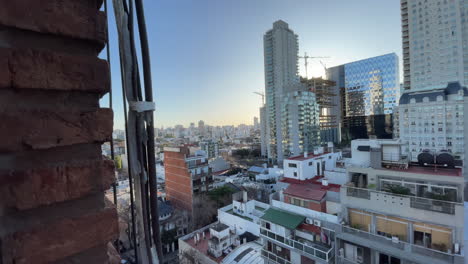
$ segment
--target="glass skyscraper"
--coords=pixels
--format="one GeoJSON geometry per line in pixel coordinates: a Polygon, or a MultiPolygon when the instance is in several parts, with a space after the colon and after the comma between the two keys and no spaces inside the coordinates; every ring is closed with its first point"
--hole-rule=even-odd
{"type": "Polygon", "coordinates": [[[338,66],[328,69],[327,76],[334,81],[340,86],[342,114],[341,119],[341,136],[342,140],[346,141],[359,138],[367,138],[371,137],[384,138],[392,138],[392,133],[393,127],[392,120],[393,108],[398,105],[398,101],[400,96],[400,87],[398,57],[395,53],[391,53],[383,55],[353,62],[338,66]],[[331,74],[334,72],[341,72],[344,74],[331,74]]]}
{"type": "Polygon", "coordinates": [[[400,97],[400,87],[398,65],[398,56],[394,53],[384,55],[349,63],[344,65],[345,75],[346,103],[346,115],[351,117],[354,116],[365,116],[393,114],[393,107],[397,105],[398,98],[400,97]]]}

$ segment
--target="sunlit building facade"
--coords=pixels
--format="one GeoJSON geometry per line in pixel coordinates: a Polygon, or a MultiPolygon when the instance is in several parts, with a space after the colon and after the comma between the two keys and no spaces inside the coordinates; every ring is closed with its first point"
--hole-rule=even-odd
{"type": "Polygon", "coordinates": [[[374,137],[381,138],[391,138],[393,127],[392,120],[393,108],[398,105],[398,100],[400,96],[400,89],[398,57],[395,53],[391,53],[350,63],[328,69],[328,76],[339,85],[344,83],[342,95],[342,107],[344,107],[342,114],[342,139],[348,141],[353,139],[374,137]],[[330,74],[333,72],[338,72],[341,70],[345,74],[330,74]]]}
{"type": "Polygon", "coordinates": [[[286,22],[280,20],[273,23],[273,28],[265,33],[264,38],[264,57],[265,79],[265,96],[266,98],[265,111],[267,122],[266,132],[264,134],[268,143],[266,147],[267,155],[270,161],[276,162],[281,162],[284,156],[282,142],[283,142],[281,112],[281,103],[285,86],[299,82],[298,69],[298,36],[291,30],[286,22]]]}
{"type": "Polygon", "coordinates": [[[320,133],[319,110],[319,106],[316,101],[316,96],[313,92],[305,90],[287,92],[283,97],[281,112],[282,128],[284,153],[286,157],[293,155],[299,155],[302,153],[311,151],[320,144],[320,133]]]}

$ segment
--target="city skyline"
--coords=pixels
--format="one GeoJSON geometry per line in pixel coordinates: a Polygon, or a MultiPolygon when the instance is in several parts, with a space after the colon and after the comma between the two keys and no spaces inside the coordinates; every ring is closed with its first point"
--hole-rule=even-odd
{"type": "MultiPolygon", "coordinates": [[[[194,120],[202,120],[214,126],[225,125],[252,124],[254,115],[258,117],[261,104],[261,97],[252,93],[264,90],[263,48],[263,35],[273,22],[281,19],[288,23],[299,36],[299,56],[306,52],[312,56],[331,56],[323,61],[327,67],[331,67],[358,60],[393,52],[401,58],[401,35],[400,6],[398,2],[377,3],[373,1],[362,1],[358,3],[343,1],[330,3],[299,1],[294,7],[282,1],[248,1],[222,2],[206,1],[194,3],[186,1],[177,1],[177,3],[165,2],[149,2],[144,4],[151,12],[148,16],[147,26],[153,30],[150,34],[150,48],[153,70],[153,88],[156,102],[155,127],[172,126],[179,124],[187,125],[194,120]],[[171,17],[177,16],[179,21],[169,23],[171,17]],[[309,15],[311,10],[317,10],[313,16],[309,15]],[[379,27],[366,26],[378,23],[379,27]],[[364,4],[367,9],[360,9],[364,4]],[[240,22],[237,17],[243,18],[240,22]]],[[[115,127],[123,129],[123,115],[119,68],[117,63],[111,63],[114,93],[115,127]]],[[[115,27],[110,27],[111,62],[118,62],[116,31],[115,27]]],[[[309,77],[325,76],[323,68],[318,60],[311,60],[308,67],[309,77]]],[[[304,61],[299,59],[299,74],[305,76],[304,61]]],[[[108,99],[106,95],[100,102],[103,107],[108,105],[108,99]]],[[[113,9],[109,17],[113,21],[113,9]]],[[[100,56],[105,58],[105,52],[100,56]]]]}

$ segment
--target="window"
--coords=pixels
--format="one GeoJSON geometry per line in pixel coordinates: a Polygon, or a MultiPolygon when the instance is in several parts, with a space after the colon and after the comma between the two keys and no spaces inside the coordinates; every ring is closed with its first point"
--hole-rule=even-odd
{"type": "Polygon", "coordinates": [[[265,224],[265,228],[269,230],[271,229],[271,226],[269,222],[266,222],[265,224]]]}
{"type": "Polygon", "coordinates": [[[309,162],[308,165],[311,166],[313,165],[313,162],[309,162]]]}
{"type": "Polygon", "coordinates": [[[296,178],[297,176],[297,172],[295,172],[293,173],[296,178]]]}
{"type": "Polygon", "coordinates": [[[293,168],[297,168],[297,164],[293,163],[289,163],[288,166],[288,167],[293,168]]]}

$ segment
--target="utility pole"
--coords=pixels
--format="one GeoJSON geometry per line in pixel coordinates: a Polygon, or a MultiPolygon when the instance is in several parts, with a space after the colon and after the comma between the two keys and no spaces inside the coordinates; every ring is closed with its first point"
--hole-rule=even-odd
{"type": "Polygon", "coordinates": [[[323,57],[317,56],[308,56],[306,51],[304,54],[304,56],[300,56],[297,58],[304,59],[304,63],[306,74],[306,79],[308,79],[308,59],[312,59],[327,58],[331,58],[328,56],[321,56],[323,57]]]}

